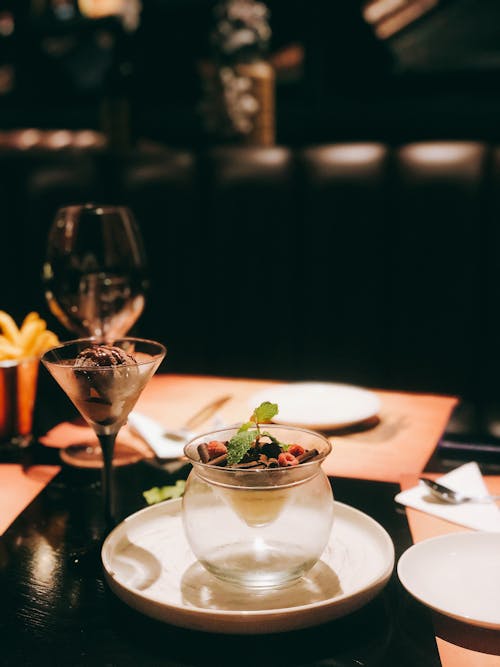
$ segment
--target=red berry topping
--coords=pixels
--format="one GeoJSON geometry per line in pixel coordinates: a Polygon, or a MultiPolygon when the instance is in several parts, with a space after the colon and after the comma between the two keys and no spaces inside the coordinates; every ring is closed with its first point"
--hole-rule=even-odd
{"type": "Polygon", "coordinates": [[[292,466],[300,464],[299,463],[295,456],[288,451],[287,452],[283,452],[279,454],[278,458],[278,462],[281,467],[287,467],[292,466]]]}
{"type": "Polygon", "coordinates": [[[295,457],[299,456],[305,452],[305,448],[298,444],[294,444],[289,447],[287,451],[295,457]]]}
{"type": "Polygon", "coordinates": [[[207,448],[209,455],[210,459],[212,459],[227,453],[227,448],[223,441],[212,440],[207,444],[207,448]]]}

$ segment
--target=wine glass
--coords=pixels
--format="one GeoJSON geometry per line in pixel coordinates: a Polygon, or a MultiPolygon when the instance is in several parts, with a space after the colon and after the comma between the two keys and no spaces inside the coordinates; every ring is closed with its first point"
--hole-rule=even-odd
{"type": "Polygon", "coordinates": [[[130,210],[121,206],[105,206],[90,203],[59,208],[49,232],[46,256],[43,272],[46,298],[51,311],[66,328],[83,337],[94,337],[100,340],[113,340],[126,334],[137,320],[144,309],[147,286],[146,269],[146,260],[141,233],[130,210]]]}
{"type": "MultiPolygon", "coordinates": [[[[148,284],[146,274],[146,260],[141,233],[130,210],[122,206],[102,205],[88,203],[59,208],[49,232],[45,261],[42,274],[47,302],[52,313],[66,328],[82,337],[93,337],[97,340],[109,342],[126,335],[143,311],[148,284]]],[[[73,444],[61,451],[61,458],[67,463],[81,467],[102,467],[100,447],[95,443],[73,444]]],[[[129,463],[137,458],[137,451],[122,444],[114,450],[116,464],[129,463]]]]}
{"type": "Polygon", "coordinates": [[[113,346],[99,344],[94,338],[87,338],[69,341],[51,349],[42,356],[42,362],[67,395],[96,434],[101,447],[103,464],[101,477],[105,519],[108,527],[112,527],[115,521],[113,478],[113,452],[117,435],[137,401],[146,384],[158,368],[166,353],[165,347],[158,342],[132,337],[113,340],[113,346]]]}

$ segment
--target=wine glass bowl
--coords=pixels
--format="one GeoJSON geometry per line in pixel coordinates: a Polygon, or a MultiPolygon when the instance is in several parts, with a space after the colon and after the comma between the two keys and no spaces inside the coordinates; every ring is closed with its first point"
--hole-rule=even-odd
{"type": "Polygon", "coordinates": [[[146,384],[158,368],[166,353],[165,346],[155,341],[130,337],[114,340],[112,346],[99,344],[94,338],[78,339],[64,343],[47,351],[40,360],[67,395],[96,434],[100,444],[103,463],[102,483],[106,517],[109,523],[113,523],[114,515],[112,485],[112,470],[113,454],[116,437],[120,429],[126,422],[128,415],[133,408],[146,384]],[[98,351],[102,353],[101,357],[96,356],[98,351]]]}
{"type": "MultiPolygon", "coordinates": [[[[58,210],[48,235],[46,256],[42,274],[46,299],[51,312],[64,327],[81,337],[93,337],[97,340],[112,341],[127,334],[140,316],[144,308],[147,288],[147,263],[141,233],[132,213],[127,207],[87,203],[63,207],[58,210]]],[[[78,443],[61,450],[61,457],[64,462],[77,467],[102,467],[102,457],[99,447],[93,442],[78,443]]],[[[115,450],[115,462],[125,464],[137,459],[137,451],[121,443],[115,450]]]]}
{"type": "Polygon", "coordinates": [[[52,314],[68,329],[81,336],[92,336],[104,340],[112,340],[127,333],[137,320],[144,309],[147,286],[146,269],[147,263],[140,231],[130,210],[122,206],[101,205],[89,203],[63,207],[58,210],[49,232],[42,278],[45,286],[45,295],[52,314]]]}

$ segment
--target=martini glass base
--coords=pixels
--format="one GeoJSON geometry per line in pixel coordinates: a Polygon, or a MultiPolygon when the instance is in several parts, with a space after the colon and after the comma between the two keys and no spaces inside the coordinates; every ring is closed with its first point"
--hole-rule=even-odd
{"type": "MultiPolygon", "coordinates": [[[[101,469],[103,465],[102,451],[100,445],[96,442],[89,442],[71,445],[65,448],[60,450],[60,457],[63,462],[68,465],[79,468],[96,469],[101,469]]],[[[136,449],[130,446],[122,444],[116,444],[114,449],[113,466],[122,466],[132,464],[144,458],[144,454],[136,449]]]]}

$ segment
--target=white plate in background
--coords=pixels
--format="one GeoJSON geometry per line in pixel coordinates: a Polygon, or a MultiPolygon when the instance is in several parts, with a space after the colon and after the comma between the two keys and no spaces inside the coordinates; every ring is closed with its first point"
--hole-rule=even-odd
{"type": "Polygon", "coordinates": [[[450,617],[470,624],[488,628],[500,629],[500,533],[490,532],[458,532],[425,540],[410,547],[401,557],[398,564],[398,575],[401,582],[411,595],[427,606],[450,617]]]}
{"type": "Polygon", "coordinates": [[[368,390],[348,384],[313,382],[299,382],[273,386],[261,391],[249,398],[249,407],[254,408],[266,401],[278,404],[279,412],[273,420],[275,423],[292,425],[315,429],[331,429],[349,426],[376,416],[379,412],[381,405],[380,400],[376,394],[368,390]]]}

